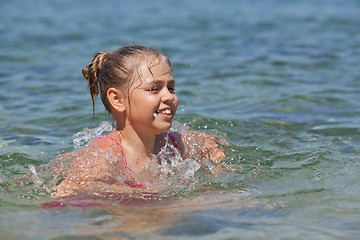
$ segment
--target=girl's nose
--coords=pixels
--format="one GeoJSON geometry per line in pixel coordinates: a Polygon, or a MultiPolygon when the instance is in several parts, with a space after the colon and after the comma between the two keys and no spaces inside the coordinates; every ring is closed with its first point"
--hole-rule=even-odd
{"type": "Polygon", "coordinates": [[[163,95],[162,96],[162,101],[165,102],[173,102],[175,98],[175,94],[170,92],[169,89],[165,88],[164,91],[163,95]]]}

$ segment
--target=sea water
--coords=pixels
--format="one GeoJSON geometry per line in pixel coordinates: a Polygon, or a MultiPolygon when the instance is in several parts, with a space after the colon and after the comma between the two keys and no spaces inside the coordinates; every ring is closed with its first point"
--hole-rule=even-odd
{"type": "Polygon", "coordinates": [[[15,0],[0,2],[0,239],[357,239],[360,233],[360,160],[360,116],[360,30],[360,2],[355,0],[285,1],[281,0],[175,1],[88,1],[52,0],[26,1],[15,0]],[[111,120],[98,99],[93,120],[91,99],[80,71],[97,51],[112,50],[128,44],[143,44],[160,49],[172,60],[176,89],[180,104],[175,119],[178,124],[195,130],[215,132],[228,141],[225,160],[220,166],[198,166],[190,160],[180,175],[176,175],[177,165],[162,168],[168,175],[165,195],[127,195],[115,194],[88,198],[68,199],[66,207],[57,202],[51,208],[41,207],[52,200],[40,177],[35,185],[19,186],[10,180],[28,173],[59,155],[83,146],[91,138],[98,135],[111,120]]]}

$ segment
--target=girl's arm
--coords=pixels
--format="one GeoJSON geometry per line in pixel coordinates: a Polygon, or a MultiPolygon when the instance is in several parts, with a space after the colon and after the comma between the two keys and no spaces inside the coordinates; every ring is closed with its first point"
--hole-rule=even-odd
{"type": "Polygon", "coordinates": [[[205,160],[210,159],[216,163],[220,163],[221,161],[225,159],[225,155],[223,146],[228,145],[227,141],[223,138],[212,134],[207,132],[200,132],[192,130],[185,130],[187,131],[174,132],[173,135],[175,135],[177,142],[178,142],[179,150],[183,158],[189,158],[197,160],[205,160]]]}

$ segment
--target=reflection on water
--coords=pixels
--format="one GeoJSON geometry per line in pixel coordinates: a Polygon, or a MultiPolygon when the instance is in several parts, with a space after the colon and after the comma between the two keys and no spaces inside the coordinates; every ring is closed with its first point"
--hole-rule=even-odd
{"type": "Polygon", "coordinates": [[[133,238],[151,238],[157,235],[178,237],[186,236],[185,232],[191,232],[191,236],[202,236],[211,232],[215,232],[229,224],[234,225],[231,221],[223,222],[226,218],[248,213],[249,209],[254,209],[259,213],[271,214],[274,209],[280,209],[281,205],[271,205],[262,200],[249,199],[246,191],[240,191],[236,193],[225,193],[215,192],[205,193],[198,196],[184,199],[153,200],[149,199],[126,199],[122,196],[105,197],[106,199],[90,197],[84,197],[80,200],[73,200],[74,206],[65,208],[60,206],[38,210],[24,210],[18,209],[10,213],[5,211],[0,218],[8,221],[2,226],[9,230],[4,232],[9,238],[12,234],[14,238],[27,234],[31,228],[30,238],[46,236],[50,239],[56,236],[61,239],[72,236],[80,236],[87,237],[96,236],[100,238],[111,239],[118,237],[133,238]],[[218,220],[212,219],[213,225],[209,225],[209,221],[206,221],[207,216],[212,218],[221,213],[218,220]],[[29,219],[33,219],[36,223],[35,225],[24,227],[29,219]]]}

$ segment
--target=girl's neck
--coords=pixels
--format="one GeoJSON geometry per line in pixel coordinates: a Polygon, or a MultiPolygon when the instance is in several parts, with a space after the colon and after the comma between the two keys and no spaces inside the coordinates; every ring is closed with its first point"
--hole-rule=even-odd
{"type": "Polygon", "coordinates": [[[125,128],[122,130],[117,130],[119,134],[119,139],[122,145],[129,151],[134,153],[141,154],[144,156],[149,156],[154,152],[156,136],[155,134],[150,134],[146,133],[146,134],[139,132],[132,128],[125,128]]]}

